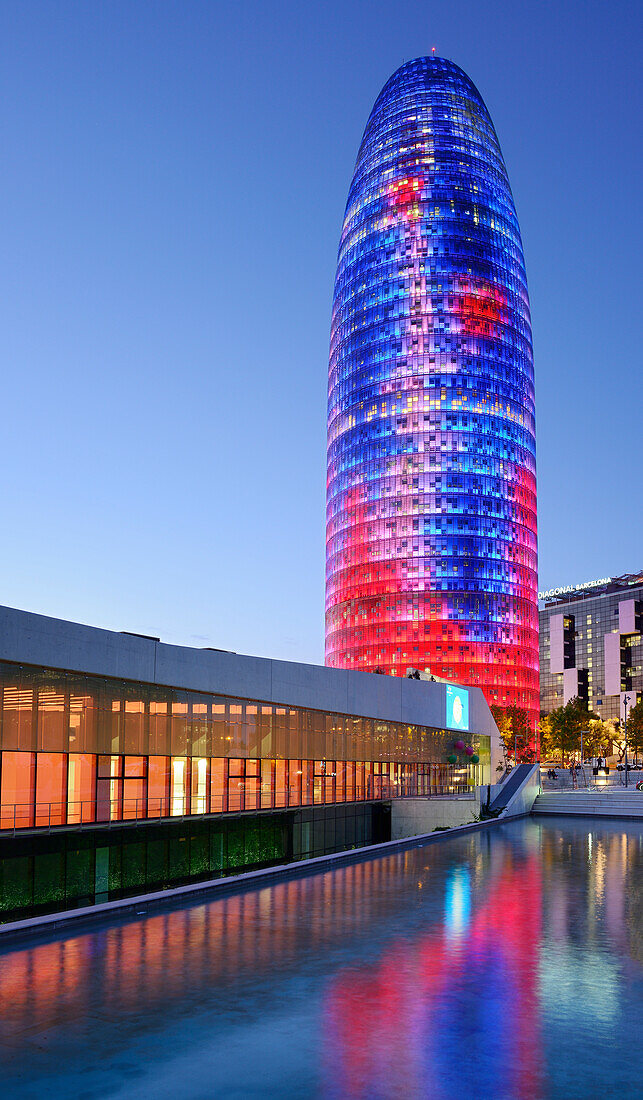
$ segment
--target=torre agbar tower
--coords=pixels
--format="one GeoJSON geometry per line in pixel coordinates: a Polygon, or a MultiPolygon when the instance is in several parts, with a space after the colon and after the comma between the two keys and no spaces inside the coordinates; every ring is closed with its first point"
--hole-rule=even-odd
{"type": "Polygon", "coordinates": [[[326,660],[332,666],[404,675],[409,666],[458,682],[481,685],[490,704],[525,706],[534,724],[538,711],[538,630],[534,388],[529,302],[520,232],[504,161],[490,116],[477,89],[461,69],[443,58],[427,57],[406,63],[387,81],[371,112],[357,157],[340,240],[331,329],[328,420],[326,660]]]}

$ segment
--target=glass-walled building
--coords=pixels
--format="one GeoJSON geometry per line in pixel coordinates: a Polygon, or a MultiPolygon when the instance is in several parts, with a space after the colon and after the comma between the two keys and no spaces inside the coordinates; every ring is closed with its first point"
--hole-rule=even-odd
{"type": "Polygon", "coordinates": [[[402,677],[408,665],[466,684],[482,686],[489,703],[526,707],[535,723],[538,713],[538,633],[534,386],[529,301],[519,225],[499,141],[483,99],[467,75],[448,59],[424,57],[406,63],[388,80],[373,108],[359,148],[340,239],[331,328],[328,411],[326,661],[334,667],[383,671],[402,677]]]}
{"type": "Polygon", "coordinates": [[[605,579],[587,584],[564,586],[541,593],[540,632],[541,710],[547,714],[577,695],[602,719],[622,720],[624,716],[624,699],[628,698],[628,712],[643,695],[643,572],[605,579]]]}
{"type": "Polygon", "coordinates": [[[371,800],[452,791],[488,780],[494,725],[481,693],[459,688],[458,710],[449,705],[454,686],[348,674],[322,668],[164,645],[156,640],[106,632],[0,608],[19,625],[12,638],[5,635],[0,664],[0,829],[26,828],[242,812],[371,800]],[[465,735],[473,754],[448,764],[455,740],[465,735]],[[93,670],[99,664],[108,672],[117,667],[127,675],[101,675],[93,670]],[[32,662],[45,651],[55,659],[46,665],[32,662]],[[148,681],[133,675],[148,666],[151,675],[148,681]]]}
{"type": "Polygon", "coordinates": [[[489,737],[471,736],[479,763],[455,767],[446,763],[455,735],[433,727],[177,689],[37,667],[0,662],[0,829],[247,811],[449,792],[481,782],[489,763],[489,737]]]}
{"type": "Polygon", "coordinates": [[[166,645],[155,639],[105,631],[0,607],[0,921],[103,902],[391,840],[391,807],[396,798],[472,793],[472,787],[489,781],[500,754],[497,729],[480,689],[394,678],[166,645]]]}

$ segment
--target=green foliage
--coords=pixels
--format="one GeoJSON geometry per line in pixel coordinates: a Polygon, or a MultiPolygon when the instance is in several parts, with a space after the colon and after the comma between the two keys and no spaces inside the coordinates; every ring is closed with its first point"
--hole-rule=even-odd
{"type": "Polygon", "coordinates": [[[613,749],[613,744],[616,735],[612,724],[597,717],[589,720],[584,742],[584,756],[588,757],[611,756],[613,749]]]}
{"type": "Polygon", "coordinates": [[[564,765],[566,757],[580,749],[581,731],[589,731],[591,720],[597,721],[597,717],[593,712],[589,711],[584,701],[578,697],[574,697],[565,705],[555,709],[548,716],[548,737],[552,752],[560,752],[561,764],[564,765]]]}
{"type": "Polygon", "coordinates": [[[505,708],[494,703],[490,708],[499,731],[506,764],[509,759],[515,762],[520,761],[529,762],[534,759],[533,739],[529,724],[528,712],[523,708],[513,704],[505,708]]]}
{"type": "Polygon", "coordinates": [[[553,754],[554,749],[550,719],[550,715],[541,713],[539,724],[539,733],[541,760],[550,758],[553,754]]]}

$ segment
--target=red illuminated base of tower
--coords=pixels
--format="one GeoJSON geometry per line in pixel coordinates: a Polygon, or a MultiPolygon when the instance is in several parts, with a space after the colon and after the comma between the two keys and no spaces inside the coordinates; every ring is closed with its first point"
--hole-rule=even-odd
{"type": "Polygon", "coordinates": [[[449,617],[458,600],[457,594],[427,593],[405,594],[390,592],[383,596],[348,601],[327,611],[326,664],[332,667],[402,676],[410,666],[462,685],[481,687],[488,703],[503,708],[514,705],[526,710],[534,739],[539,713],[538,629],[537,613],[532,602],[508,596],[507,623],[461,620],[449,617]]]}

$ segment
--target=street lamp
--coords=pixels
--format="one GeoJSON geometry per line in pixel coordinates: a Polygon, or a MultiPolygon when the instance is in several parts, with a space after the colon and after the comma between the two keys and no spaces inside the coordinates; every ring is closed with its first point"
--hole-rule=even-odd
{"type": "Polygon", "coordinates": [[[624,757],[625,761],[625,786],[628,787],[628,770],[627,747],[627,708],[629,701],[629,697],[626,693],[623,698],[624,712],[624,729],[625,749],[625,753],[624,757]]]}

